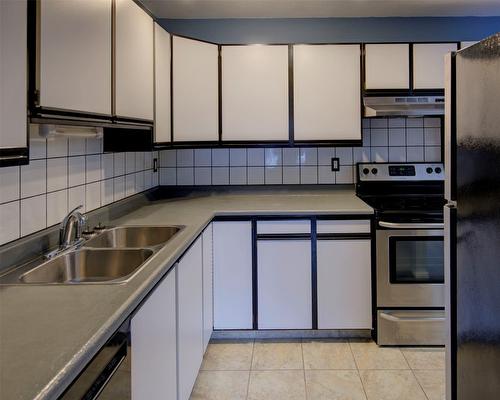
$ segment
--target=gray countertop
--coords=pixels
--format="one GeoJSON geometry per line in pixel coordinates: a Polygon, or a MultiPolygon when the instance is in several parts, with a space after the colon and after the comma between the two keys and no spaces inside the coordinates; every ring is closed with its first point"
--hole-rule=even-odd
{"type": "Polygon", "coordinates": [[[143,266],[139,272],[127,283],[104,285],[54,285],[48,286],[28,285],[0,286],[0,399],[53,399],[58,397],[127,317],[216,215],[371,214],[374,210],[355,196],[354,190],[342,188],[306,191],[302,190],[255,191],[212,193],[154,201],[113,222],[113,225],[184,225],[185,227],[143,266]]]}

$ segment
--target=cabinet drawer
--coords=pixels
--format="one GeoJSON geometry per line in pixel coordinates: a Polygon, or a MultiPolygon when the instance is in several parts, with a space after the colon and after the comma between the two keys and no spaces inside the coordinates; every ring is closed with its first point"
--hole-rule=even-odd
{"type": "Polygon", "coordinates": [[[321,234],[336,233],[370,233],[370,220],[321,220],[317,222],[317,233],[321,234]]]}
{"type": "Polygon", "coordinates": [[[309,234],[311,231],[311,227],[310,220],[281,220],[279,221],[276,220],[272,221],[257,221],[257,234],[295,234],[299,233],[309,234]]]}

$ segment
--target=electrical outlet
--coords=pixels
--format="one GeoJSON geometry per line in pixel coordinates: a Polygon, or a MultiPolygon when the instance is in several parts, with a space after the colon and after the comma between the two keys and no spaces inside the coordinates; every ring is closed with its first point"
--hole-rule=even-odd
{"type": "Polygon", "coordinates": [[[153,161],[153,172],[156,172],[154,173],[158,172],[158,158],[154,158],[153,161]]]}
{"type": "Polygon", "coordinates": [[[339,171],[340,169],[340,165],[339,158],[335,157],[334,157],[332,158],[331,159],[331,170],[334,171],[339,171]]]}

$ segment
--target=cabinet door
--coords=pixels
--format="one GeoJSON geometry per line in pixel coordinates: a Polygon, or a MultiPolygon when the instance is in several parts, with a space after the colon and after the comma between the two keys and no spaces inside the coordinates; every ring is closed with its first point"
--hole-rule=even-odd
{"type": "Polygon", "coordinates": [[[176,370],[177,366],[176,355],[176,304],[175,269],[172,269],[140,308],[131,321],[131,388],[133,400],[152,399],[176,400],[177,396],[176,370]]]}
{"type": "Polygon", "coordinates": [[[259,240],[257,245],[258,283],[258,329],[312,329],[311,244],[311,240],[259,240]]]}
{"type": "Polygon", "coordinates": [[[216,45],[174,36],[173,41],[173,99],[174,105],[173,109],[174,141],[218,141],[218,109],[218,46],[216,45]]]}
{"type": "Polygon", "coordinates": [[[361,140],[361,96],[360,45],[296,45],[294,49],[294,134],[295,140],[361,140]]]}
{"type": "Polygon", "coordinates": [[[203,332],[204,350],[206,350],[213,331],[213,236],[212,223],[204,231],[202,236],[203,246],[203,328],[203,332]]]}
{"type": "Polygon", "coordinates": [[[17,1],[0,1],[0,129],[0,148],[18,148],[27,146],[27,101],[26,97],[27,89],[26,77],[27,65],[26,45],[27,41],[27,2],[23,0],[17,1]]]}
{"type": "Polygon", "coordinates": [[[371,252],[369,238],[360,240],[318,240],[317,244],[318,324],[318,329],[372,329],[371,276],[371,252]]]}
{"type": "Polygon", "coordinates": [[[149,120],[153,120],[154,108],[154,41],[153,37],[154,27],[152,18],[132,0],[116,0],[115,33],[115,116],[149,120]]]}
{"type": "Polygon", "coordinates": [[[454,43],[449,44],[432,43],[434,44],[413,44],[413,71],[414,75],[413,83],[414,89],[444,89],[444,56],[449,52],[457,50],[457,45],[454,43]]]}
{"type": "Polygon", "coordinates": [[[409,44],[367,44],[365,47],[365,89],[409,89],[409,44]]]}
{"type": "Polygon", "coordinates": [[[39,75],[40,106],[44,107],[110,115],[111,111],[112,85],[111,70],[112,50],[112,13],[112,0],[75,0],[71,1],[51,0],[40,1],[39,75]]]}
{"type": "Polygon", "coordinates": [[[251,222],[247,221],[213,222],[214,285],[214,329],[252,329],[253,325],[252,292],[252,233],[251,222]]]}
{"type": "Polygon", "coordinates": [[[171,141],[171,38],[170,34],[155,22],[154,26],[155,32],[155,142],[162,143],[171,141]]]}
{"type": "Polygon", "coordinates": [[[197,376],[203,357],[203,304],[202,251],[202,241],[199,237],[179,262],[177,266],[177,325],[178,361],[178,382],[179,400],[188,400],[197,376]]]}
{"type": "Polygon", "coordinates": [[[289,137],[288,122],[288,47],[281,45],[276,46],[260,45],[249,45],[245,46],[222,46],[222,133],[224,141],[287,141],[289,137]]]}

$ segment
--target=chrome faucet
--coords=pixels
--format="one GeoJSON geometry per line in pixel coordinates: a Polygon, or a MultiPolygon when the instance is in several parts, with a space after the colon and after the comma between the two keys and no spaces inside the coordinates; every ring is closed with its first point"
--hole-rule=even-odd
{"type": "Polygon", "coordinates": [[[82,239],[82,234],[83,228],[86,222],[86,217],[81,213],[77,210],[82,209],[83,205],[80,205],[74,209],[65,217],[61,223],[59,234],[59,249],[64,250],[71,246],[79,243],[82,239]]]}
{"type": "Polygon", "coordinates": [[[80,205],[72,210],[63,220],[60,225],[59,236],[59,245],[57,249],[47,254],[45,258],[51,258],[63,252],[80,244],[83,240],[82,235],[84,225],[85,226],[87,219],[83,214],[78,211],[84,205],[80,205]]]}

